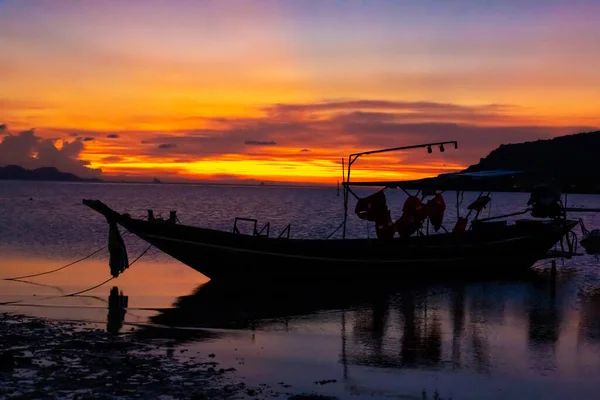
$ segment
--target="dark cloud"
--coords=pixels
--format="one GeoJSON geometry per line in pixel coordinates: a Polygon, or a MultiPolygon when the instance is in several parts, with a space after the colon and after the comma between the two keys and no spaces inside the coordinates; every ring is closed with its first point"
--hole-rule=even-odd
{"type": "Polygon", "coordinates": [[[362,124],[360,123],[391,122],[417,123],[426,122],[469,123],[504,124],[514,124],[533,123],[532,119],[522,116],[518,117],[508,114],[489,112],[455,112],[443,111],[419,112],[384,112],[360,111],[338,112],[329,117],[332,122],[351,123],[362,124]]]}
{"type": "MultiPolygon", "coordinates": [[[[225,154],[246,154],[250,148],[269,148],[280,142],[270,137],[274,135],[286,136],[294,140],[302,140],[302,137],[315,134],[303,132],[308,126],[300,121],[289,121],[271,120],[264,118],[222,118],[219,128],[176,131],[150,134],[146,132],[135,133],[143,137],[144,144],[151,143],[171,143],[177,145],[167,150],[169,155],[189,161],[225,154]],[[269,144],[246,144],[244,142],[269,142],[269,144]]],[[[166,149],[156,146],[140,147],[137,151],[146,156],[150,157],[159,155],[163,158],[166,153],[166,149]]],[[[198,123],[212,123],[212,119],[198,119],[198,123]]],[[[118,149],[114,151],[123,151],[118,149]]]]}
{"type": "Polygon", "coordinates": [[[162,143],[157,146],[158,149],[172,149],[177,147],[175,143],[162,143]]]}
{"type": "Polygon", "coordinates": [[[142,139],[141,144],[150,144],[151,142],[147,140],[143,140],[142,139]]]}
{"type": "Polygon", "coordinates": [[[6,124],[0,124],[0,135],[4,134],[6,132],[7,126],[6,124]]]}
{"type": "Polygon", "coordinates": [[[70,135],[68,136],[74,137],[78,137],[78,133],[76,132],[72,132],[68,134],[70,135]]]}
{"type": "Polygon", "coordinates": [[[2,142],[0,142],[0,164],[5,165],[15,164],[16,165],[26,165],[33,160],[32,156],[37,150],[41,141],[41,139],[35,135],[34,130],[23,131],[16,135],[9,135],[3,138],[2,142]]]}
{"type": "Polygon", "coordinates": [[[304,148],[299,151],[301,152],[311,152],[311,150],[306,148],[304,148]]]}
{"type": "Polygon", "coordinates": [[[117,134],[109,134],[105,136],[108,138],[113,139],[119,138],[119,135],[117,134]]]}
{"type": "Polygon", "coordinates": [[[273,146],[278,144],[274,141],[269,141],[251,140],[247,140],[243,143],[246,145],[253,146],[273,146]]]}
{"type": "Polygon", "coordinates": [[[105,163],[115,163],[119,162],[123,160],[123,158],[119,156],[109,156],[102,158],[102,160],[101,161],[105,163]]]}
{"type": "Polygon", "coordinates": [[[92,141],[96,138],[92,137],[85,137],[81,140],[86,141],[92,141]]]}
{"type": "Polygon", "coordinates": [[[79,157],[84,148],[84,142],[79,138],[72,141],[63,141],[61,149],[56,147],[53,139],[43,139],[35,134],[34,130],[31,129],[14,135],[10,134],[4,137],[0,144],[0,165],[18,165],[30,169],[42,167],[55,167],[64,172],[69,172],[85,178],[96,177],[100,176],[102,171],[99,169],[94,169],[87,167],[90,163],[88,160],[80,160],[79,157]]]}

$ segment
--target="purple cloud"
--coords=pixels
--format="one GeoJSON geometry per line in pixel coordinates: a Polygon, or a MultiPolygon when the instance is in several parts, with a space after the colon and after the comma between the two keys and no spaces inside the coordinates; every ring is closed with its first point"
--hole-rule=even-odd
{"type": "Polygon", "coordinates": [[[18,165],[30,169],[42,167],[55,167],[63,172],[69,172],[85,178],[99,177],[103,171],[96,169],[89,168],[90,161],[78,159],[84,149],[84,141],[80,138],[70,141],[63,141],[62,147],[59,150],[55,145],[53,139],[44,139],[36,135],[33,129],[31,129],[14,135],[10,134],[4,137],[0,144],[0,165],[18,165]]]}
{"type": "Polygon", "coordinates": [[[329,111],[368,110],[386,110],[423,112],[435,112],[474,113],[478,112],[493,113],[504,113],[515,109],[515,106],[500,104],[490,104],[478,106],[467,106],[449,103],[443,103],[419,101],[418,102],[375,100],[347,100],[343,101],[338,101],[314,103],[278,104],[270,105],[262,109],[268,113],[320,112],[329,111]]]}
{"type": "Polygon", "coordinates": [[[116,163],[123,160],[123,158],[119,156],[109,156],[102,158],[102,160],[101,161],[105,163],[116,163]]]}
{"type": "Polygon", "coordinates": [[[251,140],[247,140],[243,143],[246,145],[253,146],[273,146],[278,144],[274,141],[269,141],[251,140]]]}

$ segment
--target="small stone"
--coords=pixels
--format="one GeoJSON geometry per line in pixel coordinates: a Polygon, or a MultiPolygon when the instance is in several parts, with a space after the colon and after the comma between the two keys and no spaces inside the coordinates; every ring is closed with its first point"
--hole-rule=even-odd
{"type": "Polygon", "coordinates": [[[0,371],[7,372],[12,371],[15,367],[15,359],[11,352],[7,351],[0,355],[0,371]]]}
{"type": "Polygon", "coordinates": [[[330,379],[328,380],[315,381],[314,383],[319,385],[323,385],[331,383],[334,383],[338,381],[335,379],[330,379]]]}

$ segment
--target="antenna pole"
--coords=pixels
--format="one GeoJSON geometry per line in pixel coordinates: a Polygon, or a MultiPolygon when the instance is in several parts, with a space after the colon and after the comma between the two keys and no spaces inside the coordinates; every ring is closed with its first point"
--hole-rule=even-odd
{"type": "MultiPolygon", "coordinates": [[[[343,230],[343,234],[342,236],[344,240],[346,236],[346,227],[348,211],[348,189],[347,185],[344,184],[345,180],[345,162],[343,156],[342,159],[342,176],[343,180],[344,196],[344,211],[343,230]]],[[[348,175],[349,177],[350,169],[350,163],[348,166],[348,175]]]]}

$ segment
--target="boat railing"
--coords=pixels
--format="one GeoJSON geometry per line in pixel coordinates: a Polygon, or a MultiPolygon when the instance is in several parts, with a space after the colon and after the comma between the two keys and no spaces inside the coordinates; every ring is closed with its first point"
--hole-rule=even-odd
{"type": "Polygon", "coordinates": [[[253,235],[256,235],[257,231],[257,222],[259,222],[255,219],[238,217],[235,217],[233,231],[233,233],[237,234],[241,233],[238,227],[238,222],[240,221],[253,223],[253,235]]]}
{"type": "Polygon", "coordinates": [[[268,221],[259,232],[255,232],[255,236],[264,236],[269,237],[270,228],[270,224],[268,221]],[[265,230],[266,228],[266,234],[262,234],[265,230]]]}
{"type": "Polygon", "coordinates": [[[278,238],[282,238],[284,234],[286,235],[285,238],[288,239],[289,239],[290,236],[291,224],[288,224],[284,229],[279,235],[278,238]]]}
{"type": "Polygon", "coordinates": [[[234,234],[241,234],[241,233],[238,227],[238,222],[242,221],[243,222],[250,222],[253,224],[252,235],[255,236],[264,236],[269,237],[270,229],[270,223],[268,222],[258,231],[258,219],[249,218],[235,217],[233,231],[234,234]]]}

